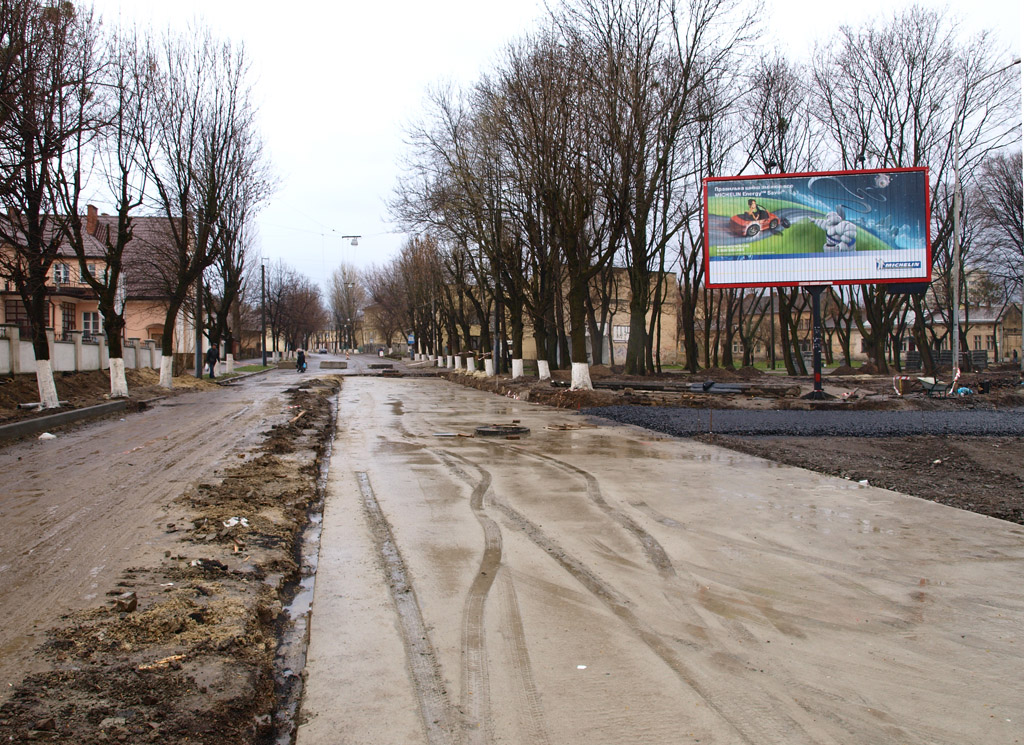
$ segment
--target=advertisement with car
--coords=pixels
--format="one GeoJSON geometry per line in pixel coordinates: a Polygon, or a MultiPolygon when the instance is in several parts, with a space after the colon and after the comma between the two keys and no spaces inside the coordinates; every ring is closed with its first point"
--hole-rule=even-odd
{"type": "Polygon", "coordinates": [[[705,179],[705,267],[708,287],[785,286],[879,282],[930,282],[931,266],[927,169],[916,168],[716,178],[705,179]]]}

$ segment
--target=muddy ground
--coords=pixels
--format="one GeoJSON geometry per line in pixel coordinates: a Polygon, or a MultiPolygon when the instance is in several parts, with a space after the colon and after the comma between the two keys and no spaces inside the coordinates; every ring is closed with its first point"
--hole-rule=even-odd
{"type": "MultiPolygon", "coordinates": [[[[832,410],[906,410],[939,411],[991,410],[1024,407],[1024,391],[1019,370],[1009,367],[964,375],[961,384],[977,392],[966,396],[928,396],[914,379],[899,381],[890,376],[843,374],[827,376],[822,387],[832,398],[815,402],[804,397],[812,390],[812,380],[775,376],[753,369],[703,371],[693,376],[673,375],[634,379],[600,366],[593,371],[594,383],[624,383],[620,390],[571,391],[564,387],[445,373],[448,377],[467,385],[523,400],[574,409],[627,405],[731,409],[832,410]],[[758,387],[753,395],[730,395],[642,390],[646,382],[700,382],[704,380],[748,383],[758,387]],[[987,381],[990,393],[981,395],[982,383],[987,381]],[[905,387],[898,396],[893,384],[905,387]]],[[[896,438],[852,437],[737,437],[709,435],[698,438],[715,444],[790,465],[855,480],[1024,525],[1024,440],[1012,437],[917,436],[896,438]]],[[[569,379],[564,371],[556,371],[552,378],[563,384],[569,379]]]]}
{"type": "MultiPolygon", "coordinates": [[[[115,742],[206,743],[270,743],[276,737],[274,659],[284,604],[300,574],[297,542],[317,493],[317,478],[326,438],[332,428],[331,398],[340,381],[326,377],[290,391],[288,405],[295,416],[268,430],[257,450],[238,454],[239,462],[184,493],[175,505],[174,521],[165,524],[167,547],[162,560],[128,569],[100,606],[71,614],[36,654],[38,671],[8,691],[0,712],[0,741],[36,741],[86,745],[115,742]]],[[[747,438],[712,436],[711,442],[763,457],[896,490],[1017,523],[1024,523],[1024,488],[1018,463],[1024,462],[1024,445],[1019,438],[928,437],[899,438],[747,438]]],[[[458,382],[506,396],[569,409],[625,404],[737,408],[952,409],[1024,406],[1019,373],[1012,370],[987,373],[992,393],[961,398],[931,398],[916,390],[897,397],[888,376],[833,376],[825,387],[835,398],[821,403],[804,400],[811,381],[779,378],[752,370],[720,371],[671,380],[753,381],[764,385],[759,395],[716,395],[642,390],[645,379],[631,379],[611,370],[595,368],[594,380],[623,382],[622,389],[573,392],[562,386],[442,373],[458,382]]],[[[102,402],[110,386],[106,375],[57,376],[58,395],[75,407],[102,402]]],[[[0,380],[0,421],[37,415],[16,407],[37,397],[32,376],[0,380]]],[[[163,394],[153,373],[131,371],[128,379],[135,402],[163,394]]],[[[185,385],[214,388],[213,382],[192,380],[185,385]]],[[[963,382],[980,389],[981,377],[963,382]]]]}
{"type": "MultiPolygon", "coordinates": [[[[87,407],[109,401],[110,382],[108,373],[104,371],[60,372],[53,375],[62,411],[87,407]]],[[[138,410],[146,401],[190,390],[214,390],[217,384],[207,379],[197,379],[190,375],[180,376],[174,379],[174,388],[170,390],[159,387],[159,372],[151,369],[128,369],[126,375],[129,391],[129,411],[138,410]]],[[[41,411],[21,406],[39,402],[38,389],[34,375],[0,376],[0,425],[53,413],[53,411],[41,411]]]]}
{"type": "MultiPolygon", "coordinates": [[[[332,399],[339,385],[338,379],[310,380],[288,391],[288,418],[268,429],[255,451],[237,453],[237,461],[182,494],[168,514],[174,518],[165,525],[163,560],[127,569],[100,606],[70,614],[34,654],[37,671],[9,690],[0,712],[0,742],[38,741],[84,745],[115,742],[203,743],[246,744],[274,741],[276,701],[274,660],[283,608],[299,578],[298,541],[319,491],[317,486],[325,443],[333,429],[332,399]]],[[[75,389],[80,401],[88,399],[86,384],[80,379],[75,389]]]]}

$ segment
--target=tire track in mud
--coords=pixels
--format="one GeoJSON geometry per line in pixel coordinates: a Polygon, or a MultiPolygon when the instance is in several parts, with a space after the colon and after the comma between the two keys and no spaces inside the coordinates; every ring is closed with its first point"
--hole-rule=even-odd
{"type": "MultiPolygon", "coordinates": [[[[502,543],[500,527],[486,512],[483,502],[485,495],[491,490],[492,476],[488,470],[455,453],[440,451],[438,455],[452,473],[465,482],[473,482],[460,463],[479,471],[480,479],[473,488],[469,504],[484,532],[485,544],[479,570],[469,590],[463,611],[462,629],[463,663],[462,708],[467,720],[465,724],[466,741],[473,744],[490,742],[494,739],[490,727],[490,698],[484,618],[486,600],[501,567],[502,543]]],[[[518,602],[510,576],[506,570],[501,579],[506,644],[513,666],[516,689],[524,705],[520,712],[521,727],[528,736],[528,741],[536,745],[546,745],[548,741],[541,704],[534,680],[518,602]]]]}
{"type": "Polygon", "coordinates": [[[379,505],[366,472],[355,472],[363,500],[364,511],[369,523],[378,558],[381,562],[389,592],[394,603],[423,727],[430,745],[455,745],[458,741],[453,724],[455,720],[442,677],[436,653],[431,643],[408,571],[399,551],[390,527],[379,505]]]}
{"type": "MultiPolygon", "coordinates": [[[[463,726],[466,742],[472,745],[479,745],[491,742],[493,738],[489,730],[490,716],[490,692],[485,641],[484,614],[486,601],[501,562],[502,549],[500,529],[494,521],[485,514],[482,504],[484,495],[491,486],[491,474],[481,470],[481,478],[474,487],[470,499],[470,506],[484,533],[484,549],[477,573],[470,587],[463,607],[462,622],[462,687],[460,700],[464,719],[463,726]]],[[[470,477],[454,464],[449,462],[449,467],[466,482],[470,481],[470,477]]]]}
{"type": "Polygon", "coordinates": [[[533,745],[549,745],[549,740],[544,723],[544,713],[533,675],[516,592],[510,573],[507,571],[501,574],[500,582],[506,615],[510,622],[506,622],[504,639],[510,658],[516,661],[515,668],[517,683],[516,689],[519,694],[526,716],[521,718],[525,740],[533,745]]]}
{"type": "Polygon", "coordinates": [[[651,563],[663,577],[676,577],[676,571],[669,557],[659,542],[630,517],[608,503],[603,496],[598,480],[590,472],[554,457],[528,451],[522,448],[512,447],[508,449],[527,457],[549,462],[564,470],[581,476],[586,484],[588,496],[593,503],[638,540],[651,563]]]}
{"type": "MultiPolygon", "coordinates": [[[[805,715],[815,713],[785,695],[785,690],[774,691],[775,685],[762,683],[757,686],[760,696],[717,683],[707,675],[698,676],[659,633],[645,624],[631,609],[631,602],[602,580],[580,560],[568,554],[536,525],[510,505],[495,499],[494,504],[510,521],[604,604],[653,652],[727,724],[744,743],[759,743],[766,732],[786,738],[790,742],[831,743],[835,740],[805,715]]],[[[604,499],[597,479],[590,472],[553,457],[531,452],[520,447],[508,446],[509,450],[533,459],[548,462],[564,471],[583,477],[587,485],[587,497],[638,540],[651,563],[671,586],[670,599],[683,613],[704,625],[708,638],[738,665],[746,667],[743,656],[732,650],[729,630],[718,624],[711,624],[691,602],[672,563],[660,543],[631,518],[615,508],[604,499]],[[719,627],[717,632],[712,630],[709,625],[719,627]]],[[[686,573],[699,588],[703,586],[699,578],[691,572],[686,573]]],[[[753,637],[744,627],[744,635],[753,637]]],[[[487,443],[495,448],[500,443],[487,443]]]]}

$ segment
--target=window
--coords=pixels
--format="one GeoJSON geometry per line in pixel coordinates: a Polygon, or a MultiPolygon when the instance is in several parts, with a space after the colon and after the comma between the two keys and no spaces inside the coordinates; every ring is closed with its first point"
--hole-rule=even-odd
{"type": "Polygon", "coordinates": [[[76,329],[76,306],[72,303],[61,303],[61,334],[63,339],[70,339],[70,332],[76,329]]]}
{"type": "Polygon", "coordinates": [[[65,263],[55,263],[53,267],[53,280],[55,284],[66,284],[70,283],[70,266],[65,263]]]}
{"type": "Polygon", "coordinates": [[[19,326],[21,337],[25,339],[31,338],[31,327],[27,312],[21,300],[5,300],[5,323],[19,326]]]}
{"type": "Polygon", "coordinates": [[[995,335],[986,335],[986,349],[989,351],[995,351],[995,335]]]}
{"type": "Polygon", "coordinates": [[[981,350],[982,336],[977,334],[973,336],[974,340],[974,350],[981,350]]]}
{"type": "Polygon", "coordinates": [[[100,328],[100,316],[98,312],[94,311],[88,311],[82,313],[82,322],[84,337],[91,338],[97,336],[101,333],[100,328]]]}
{"type": "Polygon", "coordinates": [[[630,327],[627,325],[615,325],[613,328],[613,341],[620,342],[627,342],[629,339],[629,333],[630,327]]]}

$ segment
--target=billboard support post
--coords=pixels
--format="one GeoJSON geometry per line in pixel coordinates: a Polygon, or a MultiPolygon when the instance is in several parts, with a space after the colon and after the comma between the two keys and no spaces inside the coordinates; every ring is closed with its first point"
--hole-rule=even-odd
{"type": "Polygon", "coordinates": [[[821,295],[827,286],[821,285],[815,285],[807,288],[812,300],[813,330],[813,390],[809,397],[813,400],[822,400],[826,398],[822,386],[822,333],[821,310],[821,295]]]}

